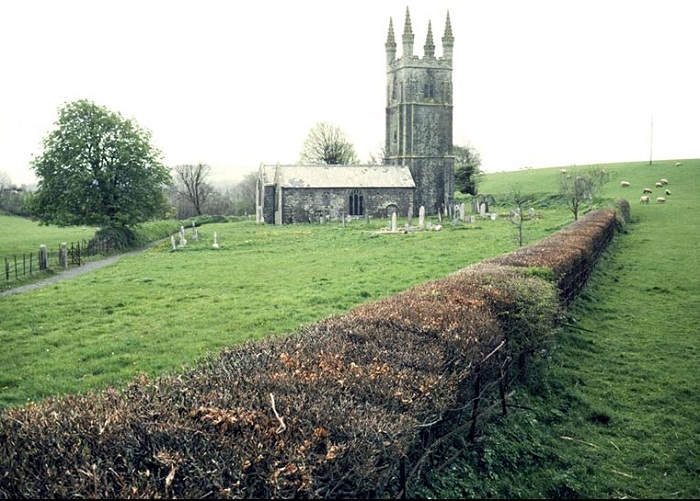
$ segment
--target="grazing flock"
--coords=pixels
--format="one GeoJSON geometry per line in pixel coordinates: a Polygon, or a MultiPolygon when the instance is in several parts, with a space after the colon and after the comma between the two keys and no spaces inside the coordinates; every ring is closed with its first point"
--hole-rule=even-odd
{"type": "MultiPolygon", "coordinates": [[[[668,181],[665,177],[655,183],[655,188],[660,189],[664,189],[664,196],[657,196],[656,201],[658,203],[666,203],[666,197],[671,195],[671,191],[665,187],[668,185],[668,181]]],[[[644,187],[642,191],[642,195],[640,198],[640,203],[644,204],[648,204],[650,202],[653,192],[652,188],[644,187]]],[[[619,185],[623,188],[629,188],[631,185],[631,183],[627,181],[622,181],[619,185]]],[[[676,164],[678,166],[682,164],[680,162],[676,164]]]]}

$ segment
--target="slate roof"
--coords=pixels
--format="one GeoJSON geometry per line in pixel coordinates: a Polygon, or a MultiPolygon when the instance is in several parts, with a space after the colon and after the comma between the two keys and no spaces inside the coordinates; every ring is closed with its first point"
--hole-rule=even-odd
{"type": "Polygon", "coordinates": [[[415,184],[408,166],[384,165],[264,165],[263,170],[263,179],[265,184],[273,184],[278,183],[283,188],[415,188],[415,184]]]}

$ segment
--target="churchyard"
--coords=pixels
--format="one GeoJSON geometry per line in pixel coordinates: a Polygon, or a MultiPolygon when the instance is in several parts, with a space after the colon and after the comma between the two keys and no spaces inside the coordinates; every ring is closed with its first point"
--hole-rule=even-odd
{"type": "MultiPolygon", "coordinates": [[[[347,224],[260,226],[248,220],[200,226],[197,239],[178,246],[169,241],[93,273],[31,292],[0,298],[0,339],[4,348],[0,356],[0,406],[18,406],[50,395],[92,391],[112,384],[119,387],[141,372],[153,375],[194,366],[203,355],[241,341],[290,332],[298,326],[398,292],[517,247],[507,201],[514,186],[534,196],[535,214],[526,227],[526,243],[534,242],[572,222],[571,213],[551,202],[559,169],[540,169],[486,175],[480,192],[494,194],[496,219],[480,217],[474,223],[442,221],[440,230],[391,232],[391,221],[352,221],[347,224]]],[[[610,165],[613,178],[602,195],[607,199],[628,198],[632,207],[632,224],[612,245],[582,296],[568,309],[566,325],[546,356],[549,376],[517,399],[522,408],[494,426],[483,443],[479,468],[464,458],[434,475],[423,494],[434,497],[683,497],[700,497],[697,480],[700,469],[698,409],[700,339],[697,334],[700,275],[697,192],[700,181],[700,162],[693,160],[676,167],[675,161],[610,165]],[[640,191],[665,176],[673,193],[664,204],[638,204],[640,191]]],[[[396,229],[407,223],[399,217],[396,229]]]]}

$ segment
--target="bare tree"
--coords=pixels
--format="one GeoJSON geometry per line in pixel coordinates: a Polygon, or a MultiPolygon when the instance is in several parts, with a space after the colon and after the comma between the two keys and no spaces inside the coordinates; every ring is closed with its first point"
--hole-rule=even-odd
{"type": "Polygon", "coordinates": [[[197,215],[202,215],[207,200],[214,190],[208,180],[211,170],[210,166],[200,163],[196,165],[179,165],[173,168],[174,174],[174,188],[179,197],[193,206],[197,215]]]}
{"type": "Polygon", "coordinates": [[[328,164],[342,164],[346,165],[359,163],[354,147],[347,138],[341,129],[325,122],[320,122],[310,130],[304,143],[300,157],[300,163],[305,164],[319,165],[328,164]]]}
{"type": "Polygon", "coordinates": [[[609,174],[599,166],[593,166],[579,173],[570,173],[566,169],[562,169],[560,173],[559,184],[559,193],[573,214],[576,221],[582,206],[585,202],[592,203],[596,193],[609,181],[609,174]]]}

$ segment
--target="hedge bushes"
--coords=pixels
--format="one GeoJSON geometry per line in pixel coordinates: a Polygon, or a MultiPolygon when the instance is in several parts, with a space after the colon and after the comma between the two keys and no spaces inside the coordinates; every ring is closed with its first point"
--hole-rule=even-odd
{"type": "Polygon", "coordinates": [[[493,411],[506,412],[512,380],[527,373],[528,361],[550,339],[558,324],[562,305],[571,298],[614,233],[615,211],[601,211],[587,216],[543,242],[485,262],[313,324],[289,334],[231,347],[205,360],[195,370],[155,378],[139,377],[121,392],[111,389],[93,394],[57,398],[0,413],[0,498],[63,497],[375,498],[405,496],[432,460],[446,455],[446,446],[475,439],[481,422],[493,411]],[[552,281],[542,277],[543,269],[552,269],[552,281]]]}

